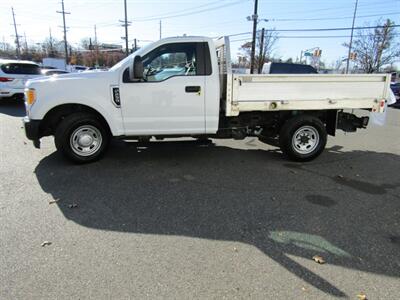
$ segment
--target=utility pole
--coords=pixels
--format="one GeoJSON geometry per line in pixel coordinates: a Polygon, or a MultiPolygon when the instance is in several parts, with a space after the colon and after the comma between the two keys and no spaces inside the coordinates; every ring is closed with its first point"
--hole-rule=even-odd
{"type": "Polygon", "coordinates": [[[129,54],[128,37],[128,26],[132,25],[131,24],[131,22],[128,22],[127,17],[127,0],[124,0],[124,13],[125,17],[124,21],[120,20],[118,21],[124,24],[120,25],[124,27],[125,27],[125,37],[121,38],[125,40],[126,55],[128,56],[129,54]]]}
{"type": "Polygon", "coordinates": [[[13,8],[14,7],[11,7],[12,11],[13,19],[13,21],[15,32],[16,41],[15,39],[16,45],[16,54],[18,59],[20,59],[20,47],[19,38],[17,30],[17,27],[15,19],[15,14],[13,8]]]}
{"type": "Polygon", "coordinates": [[[162,22],[160,19],[159,24],[159,39],[163,38],[162,37],[162,22]]]}
{"type": "Polygon", "coordinates": [[[124,0],[124,4],[125,18],[125,38],[126,48],[126,52],[127,56],[129,54],[128,41],[128,29],[127,12],[127,0],[124,0]]]}
{"type": "Polygon", "coordinates": [[[65,19],[65,15],[68,14],[70,14],[70,12],[65,12],[64,5],[64,0],[62,0],[61,5],[62,3],[62,11],[57,11],[57,13],[61,13],[63,16],[63,25],[64,37],[65,55],[66,67],[68,64],[68,60],[69,62],[68,56],[68,52],[67,37],[66,33],[67,31],[65,19]]]}
{"type": "Polygon", "coordinates": [[[261,73],[264,61],[264,42],[265,28],[262,28],[261,35],[260,47],[259,56],[258,73],[259,74],[261,73]]]}
{"type": "Polygon", "coordinates": [[[255,53],[256,40],[256,36],[258,17],[257,13],[258,9],[258,0],[255,0],[254,9],[254,14],[252,15],[253,25],[252,45],[251,50],[251,60],[250,73],[252,74],[254,73],[255,53]]]}
{"type": "Polygon", "coordinates": [[[137,49],[137,40],[135,37],[134,42],[134,51],[138,50],[137,49]]]}
{"type": "Polygon", "coordinates": [[[357,10],[358,4],[358,0],[356,0],[355,5],[354,13],[353,18],[351,33],[349,47],[348,55],[347,59],[346,70],[346,74],[348,74],[349,68],[350,58],[352,47],[353,35],[355,22],[357,10]]]}
{"type": "Polygon", "coordinates": [[[95,38],[94,43],[95,41],[95,45],[97,45],[97,29],[95,24],[94,26],[94,30],[95,38]]]}
{"type": "Polygon", "coordinates": [[[26,36],[26,32],[24,32],[24,40],[25,46],[24,44],[25,51],[24,51],[26,55],[28,52],[28,46],[26,36]]]}
{"type": "Polygon", "coordinates": [[[95,44],[95,48],[96,62],[96,67],[100,66],[99,65],[98,58],[99,51],[98,47],[97,34],[97,30],[96,25],[94,25],[95,41],[94,40],[95,44]]]}
{"type": "Polygon", "coordinates": [[[51,27],[49,27],[49,42],[50,50],[49,57],[53,57],[54,55],[53,40],[52,38],[51,27]]]}

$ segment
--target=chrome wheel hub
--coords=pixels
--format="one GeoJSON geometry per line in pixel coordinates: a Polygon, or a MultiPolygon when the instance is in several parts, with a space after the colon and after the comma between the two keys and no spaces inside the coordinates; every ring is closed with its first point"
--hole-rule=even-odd
{"type": "Polygon", "coordinates": [[[82,147],[86,147],[90,146],[93,142],[94,139],[93,139],[91,135],[87,134],[85,134],[81,135],[78,139],[78,144],[82,146],[82,147]]]}
{"type": "Polygon", "coordinates": [[[308,154],[314,151],[317,147],[320,139],[318,131],[313,127],[311,126],[301,126],[295,133],[292,138],[292,145],[296,152],[300,153],[301,154],[308,154]]]}
{"type": "Polygon", "coordinates": [[[74,130],[70,138],[70,144],[71,148],[77,155],[82,156],[89,156],[95,153],[100,149],[102,142],[102,136],[100,131],[96,127],[89,125],[83,125],[74,130]]]}

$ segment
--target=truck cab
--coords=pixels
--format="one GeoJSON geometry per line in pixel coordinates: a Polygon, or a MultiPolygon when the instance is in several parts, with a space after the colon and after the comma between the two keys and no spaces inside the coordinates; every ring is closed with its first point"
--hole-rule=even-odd
{"type": "Polygon", "coordinates": [[[124,135],[194,135],[215,134],[218,128],[219,106],[219,76],[218,69],[211,67],[217,65],[216,53],[209,50],[214,49],[213,40],[205,38],[188,37],[183,40],[175,38],[166,39],[154,44],[148,48],[142,49],[127,59],[127,64],[123,63],[119,69],[119,93],[121,100],[121,110],[124,126],[124,135]],[[135,63],[140,64],[143,69],[137,77],[130,76],[135,63]]]}

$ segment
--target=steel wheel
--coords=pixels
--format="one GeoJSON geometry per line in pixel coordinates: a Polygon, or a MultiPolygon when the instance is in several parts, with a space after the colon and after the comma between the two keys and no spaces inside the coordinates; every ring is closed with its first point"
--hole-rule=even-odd
{"type": "Polygon", "coordinates": [[[293,117],[285,122],[282,127],[279,134],[279,144],[283,153],[292,160],[306,162],[304,161],[309,161],[319,156],[324,149],[327,141],[327,134],[325,126],[321,120],[318,117],[302,114],[293,117]]]}
{"type": "Polygon", "coordinates": [[[102,135],[99,129],[91,125],[84,125],[79,127],[74,130],[70,137],[70,146],[74,153],[80,156],[89,156],[97,152],[100,148],[102,144],[102,135]]]}
{"type": "Polygon", "coordinates": [[[292,138],[292,145],[293,147],[298,153],[303,154],[308,154],[314,151],[317,147],[319,143],[319,134],[316,128],[315,128],[311,126],[302,126],[295,132],[292,138]]]}

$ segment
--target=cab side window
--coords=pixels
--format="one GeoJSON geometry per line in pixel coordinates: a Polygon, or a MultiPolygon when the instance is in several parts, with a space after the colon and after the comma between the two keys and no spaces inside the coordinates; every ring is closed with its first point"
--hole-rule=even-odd
{"type": "Polygon", "coordinates": [[[147,82],[157,82],[162,81],[174,76],[191,76],[198,75],[197,65],[198,61],[196,43],[176,43],[172,44],[168,44],[160,46],[149,53],[142,58],[144,69],[144,77],[147,82]]]}

